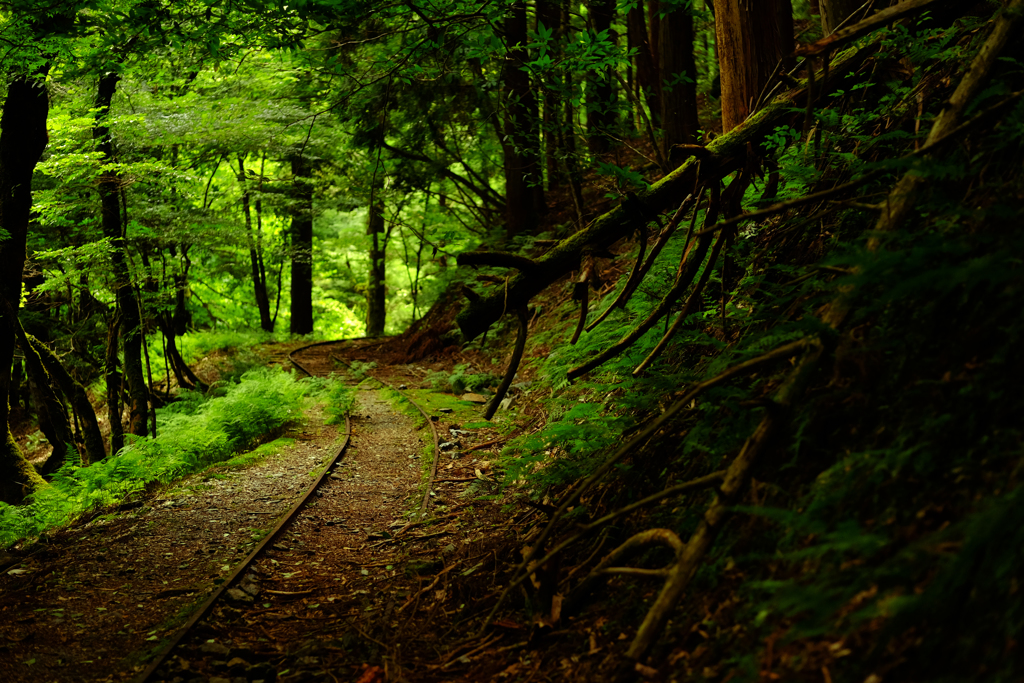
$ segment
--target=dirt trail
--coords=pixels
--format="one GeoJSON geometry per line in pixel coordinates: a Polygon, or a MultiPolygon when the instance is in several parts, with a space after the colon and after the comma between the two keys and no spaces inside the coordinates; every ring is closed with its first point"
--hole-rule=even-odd
{"type": "MultiPolygon", "coordinates": [[[[200,682],[355,680],[370,683],[398,680],[476,680],[471,658],[451,656],[466,650],[464,608],[495,591],[495,569],[505,561],[493,549],[508,531],[498,503],[478,499],[494,486],[479,475],[488,451],[472,449],[471,443],[489,440],[493,432],[465,432],[446,408],[431,416],[447,443],[436,485],[431,489],[431,518],[416,520],[433,452],[431,431],[399,410],[377,384],[369,380],[361,383],[352,417],[351,444],[315,497],[149,680],[200,682]]],[[[0,681],[131,681],[313,482],[313,478],[338,451],[344,431],[326,424],[319,408],[307,415],[307,422],[285,434],[295,442],[256,465],[240,470],[214,469],[190,477],[155,495],[43,538],[7,565],[0,577],[0,681]]],[[[425,387],[424,370],[390,366],[377,371],[396,385],[425,387]]],[[[336,348],[326,347],[305,358],[321,376],[337,369],[336,348]]],[[[478,414],[476,407],[462,407],[465,419],[478,414]]]]}
{"type": "Polygon", "coordinates": [[[160,647],[160,641],[174,631],[256,544],[261,535],[309,484],[309,473],[317,470],[336,450],[339,434],[335,427],[323,425],[323,416],[316,410],[305,425],[286,434],[296,441],[280,453],[246,470],[220,471],[216,468],[186,478],[154,497],[121,507],[130,508],[70,527],[34,544],[24,561],[0,576],[0,681],[59,681],[126,680],[136,673],[141,656],[160,647]]]}
{"type": "Polygon", "coordinates": [[[387,539],[409,521],[406,512],[415,508],[422,472],[423,444],[411,419],[395,410],[374,389],[360,389],[352,416],[352,442],[315,501],[305,508],[266,555],[256,561],[237,589],[199,626],[191,640],[183,644],[159,680],[245,676],[247,680],[271,680],[275,675],[288,680],[315,680],[331,674],[343,680],[356,674],[368,659],[373,659],[378,646],[401,634],[401,607],[412,587],[396,578],[403,555],[387,539]]]}

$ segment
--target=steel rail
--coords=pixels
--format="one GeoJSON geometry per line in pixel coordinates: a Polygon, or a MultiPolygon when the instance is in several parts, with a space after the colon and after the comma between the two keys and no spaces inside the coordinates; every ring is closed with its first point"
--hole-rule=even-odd
{"type": "MultiPolygon", "coordinates": [[[[344,440],[336,454],[329,461],[305,493],[288,511],[240,564],[236,566],[203,604],[196,610],[185,624],[172,636],[170,640],[143,672],[133,679],[133,683],[146,683],[197,623],[208,614],[213,606],[249,567],[256,558],[277,539],[287,526],[295,519],[330,473],[332,467],[342,458],[350,443],[352,434],[350,417],[346,414],[346,429],[344,440]]],[[[309,376],[313,375],[289,355],[289,360],[309,376]]]]}
{"type": "MultiPolygon", "coordinates": [[[[416,408],[422,415],[426,423],[432,430],[434,442],[434,455],[427,487],[418,513],[421,521],[425,516],[436,475],[440,457],[440,440],[437,428],[429,413],[409,395],[388,382],[365,371],[366,376],[382,384],[396,393],[416,408]]],[[[346,361],[333,354],[329,354],[332,359],[351,368],[346,361]]]]}

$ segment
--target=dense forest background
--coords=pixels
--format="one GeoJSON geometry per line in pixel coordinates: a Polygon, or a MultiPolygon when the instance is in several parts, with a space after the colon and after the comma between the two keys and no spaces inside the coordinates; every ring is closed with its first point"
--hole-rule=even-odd
{"type": "Polygon", "coordinates": [[[508,583],[535,585],[527,607],[549,626],[585,610],[609,566],[631,559],[642,567],[619,575],[663,580],[657,596],[630,583],[613,598],[641,629],[627,643],[625,671],[754,681],[775,663],[802,680],[1019,680],[1022,547],[1020,345],[1024,291],[1020,267],[1024,182],[1022,1],[725,0],[410,2],[90,0],[0,3],[5,98],[0,133],[0,394],[6,437],[0,456],[0,514],[8,544],[77,513],[46,511],[60,482],[107,492],[79,496],[85,504],[105,504],[141,490],[118,477],[148,457],[139,444],[160,434],[175,404],[217,391],[195,373],[194,363],[217,344],[247,345],[286,335],[331,338],[396,335],[393,359],[410,361],[463,346],[500,359],[487,418],[516,391],[539,406],[540,428],[507,442],[501,466],[509,489],[548,516],[508,583]],[[579,562],[603,548],[601,564],[574,586],[558,574],[557,559],[572,540],[579,562]],[[48,444],[48,457],[31,464],[23,451],[30,439],[48,444]]]}

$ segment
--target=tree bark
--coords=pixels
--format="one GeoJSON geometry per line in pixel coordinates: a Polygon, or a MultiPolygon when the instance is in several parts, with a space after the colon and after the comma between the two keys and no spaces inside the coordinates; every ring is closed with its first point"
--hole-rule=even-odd
{"type": "Polygon", "coordinates": [[[861,0],[820,0],[819,6],[823,35],[827,36],[834,32],[838,26],[850,16],[862,4],[861,0]]]}
{"type": "Polygon", "coordinates": [[[299,156],[295,156],[290,159],[294,186],[294,201],[290,231],[291,243],[291,262],[290,333],[295,334],[311,334],[314,330],[312,295],[312,262],[313,230],[311,168],[310,161],[299,156]]]}
{"type": "MultiPolygon", "coordinates": [[[[610,148],[613,134],[617,127],[617,108],[612,76],[609,72],[610,67],[606,67],[593,73],[588,79],[586,101],[588,142],[591,150],[596,154],[604,153],[610,148]]],[[[615,0],[590,0],[589,7],[594,35],[607,32],[609,41],[615,43],[617,37],[612,27],[615,11],[615,0]]]]}
{"type": "MultiPolygon", "coordinates": [[[[149,404],[149,392],[143,368],[143,339],[141,307],[132,284],[129,270],[124,226],[122,222],[119,197],[121,180],[119,174],[110,170],[102,172],[97,184],[101,202],[101,213],[104,236],[111,241],[111,263],[115,284],[115,295],[120,313],[120,327],[124,359],[123,368],[129,394],[129,433],[141,436],[148,434],[149,404]]],[[[101,76],[95,101],[96,115],[93,134],[98,150],[108,164],[114,161],[113,147],[109,128],[106,121],[120,77],[116,72],[110,71],[101,76]]]]}
{"type": "Polygon", "coordinates": [[[733,0],[714,0],[717,47],[722,89],[721,103],[723,132],[730,131],[746,119],[765,84],[780,60],[792,53],[793,47],[792,13],[790,0],[764,0],[754,3],[738,3],[733,0]]]}
{"type": "MultiPolygon", "coordinates": [[[[562,98],[561,91],[561,76],[557,70],[548,71],[544,86],[543,107],[543,137],[547,183],[547,189],[551,190],[561,187],[565,180],[563,168],[559,163],[559,156],[564,153],[560,148],[561,128],[567,124],[560,116],[562,98]]],[[[564,30],[560,3],[553,0],[537,0],[537,22],[552,31],[552,43],[547,47],[557,60],[560,54],[564,30]]]]}
{"type": "Polygon", "coordinates": [[[255,298],[260,319],[261,329],[267,332],[274,332],[274,323],[271,317],[266,282],[266,275],[262,249],[262,233],[258,228],[254,233],[250,204],[250,192],[243,155],[238,155],[238,180],[242,189],[242,195],[241,200],[250,256],[251,274],[255,298]]]}
{"type": "Polygon", "coordinates": [[[108,418],[110,429],[110,451],[112,455],[118,453],[124,446],[124,435],[122,419],[121,387],[122,383],[122,376],[118,369],[118,345],[120,325],[120,314],[115,311],[108,326],[108,333],[105,358],[105,376],[107,400],[108,418]]]}
{"type": "Polygon", "coordinates": [[[651,113],[651,117],[656,125],[660,125],[661,121],[660,78],[658,71],[658,63],[652,50],[652,43],[648,31],[643,2],[639,2],[636,6],[632,7],[627,14],[627,28],[629,48],[636,50],[635,58],[636,78],[638,89],[642,94],[636,100],[645,101],[651,113]]]}
{"type": "Polygon", "coordinates": [[[668,150],[672,145],[691,144],[697,141],[698,120],[697,103],[697,69],[693,51],[694,33],[693,18],[688,8],[678,8],[662,18],[660,23],[661,37],[660,41],[659,66],[662,111],[661,118],[664,135],[665,158],[669,158],[668,150]]]}
{"type": "Polygon", "coordinates": [[[25,458],[10,432],[8,398],[11,386],[11,372],[16,340],[17,311],[20,303],[29,218],[32,204],[31,187],[33,171],[48,141],[46,126],[49,102],[47,90],[41,79],[25,75],[15,75],[9,86],[0,123],[0,227],[6,234],[0,243],[0,296],[4,305],[0,311],[0,424],[5,433],[4,443],[0,450],[0,501],[12,504],[23,503],[26,495],[46,483],[25,458]]]}
{"type": "MultiPolygon", "coordinates": [[[[759,144],[765,136],[781,125],[789,125],[801,114],[796,111],[806,103],[807,89],[802,86],[774,98],[770,104],[752,115],[744,125],[716,138],[708,144],[704,154],[690,157],[679,167],[644,191],[637,192],[635,198],[597,218],[591,225],[567,238],[536,260],[537,268],[529,273],[514,276],[506,286],[470,301],[456,319],[465,339],[470,341],[483,333],[506,312],[528,304],[531,298],[571,271],[578,268],[584,251],[600,251],[633,232],[651,216],[679,205],[680,198],[696,192],[698,187],[712,183],[745,165],[748,146],[759,144]]],[[[873,48],[868,48],[832,61],[829,72],[836,78],[843,77],[861,64],[873,48]]]]}
{"type": "Polygon", "coordinates": [[[40,360],[47,373],[69,402],[73,405],[81,420],[85,452],[82,458],[83,464],[99,461],[106,456],[102,435],[99,428],[94,409],[83,386],[69,373],[55,353],[47,346],[32,336],[26,334],[26,340],[40,360]]]}
{"type": "Polygon", "coordinates": [[[367,229],[367,234],[371,236],[371,242],[369,276],[367,291],[367,314],[366,335],[372,337],[379,336],[384,334],[386,318],[385,253],[386,241],[379,238],[385,232],[384,200],[375,198],[370,208],[367,229]]]}
{"type": "Polygon", "coordinates": [[[524,69],[527,57],[526,46],[529,41],[526,2],[520,1],[512,5],[504,23],[505,39],[508,51],[503,76],[505,105],[503,126],[504,134],[503,146],[506,187],[505,207],[506,213],[506,233],[511,236],[533,229],[544,208],[544,198],[539,157],[538,110],[536,98],[530,86],[529,75],[524,69]]]}

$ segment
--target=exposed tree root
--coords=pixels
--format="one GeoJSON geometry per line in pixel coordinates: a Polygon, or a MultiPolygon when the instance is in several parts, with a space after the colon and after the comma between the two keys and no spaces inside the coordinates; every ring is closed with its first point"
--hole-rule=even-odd
{"type": "Polygon", "coordinates": [[[494,415],[508,391],[516,374],[524,353],[529,321],[526,306],[518,308],[516,312],[519,322],[519,328],[514,350],[504,377],[501,384],[493,397],[486,407],[484,415],[485,419],[490,420],[494,415]]]}

